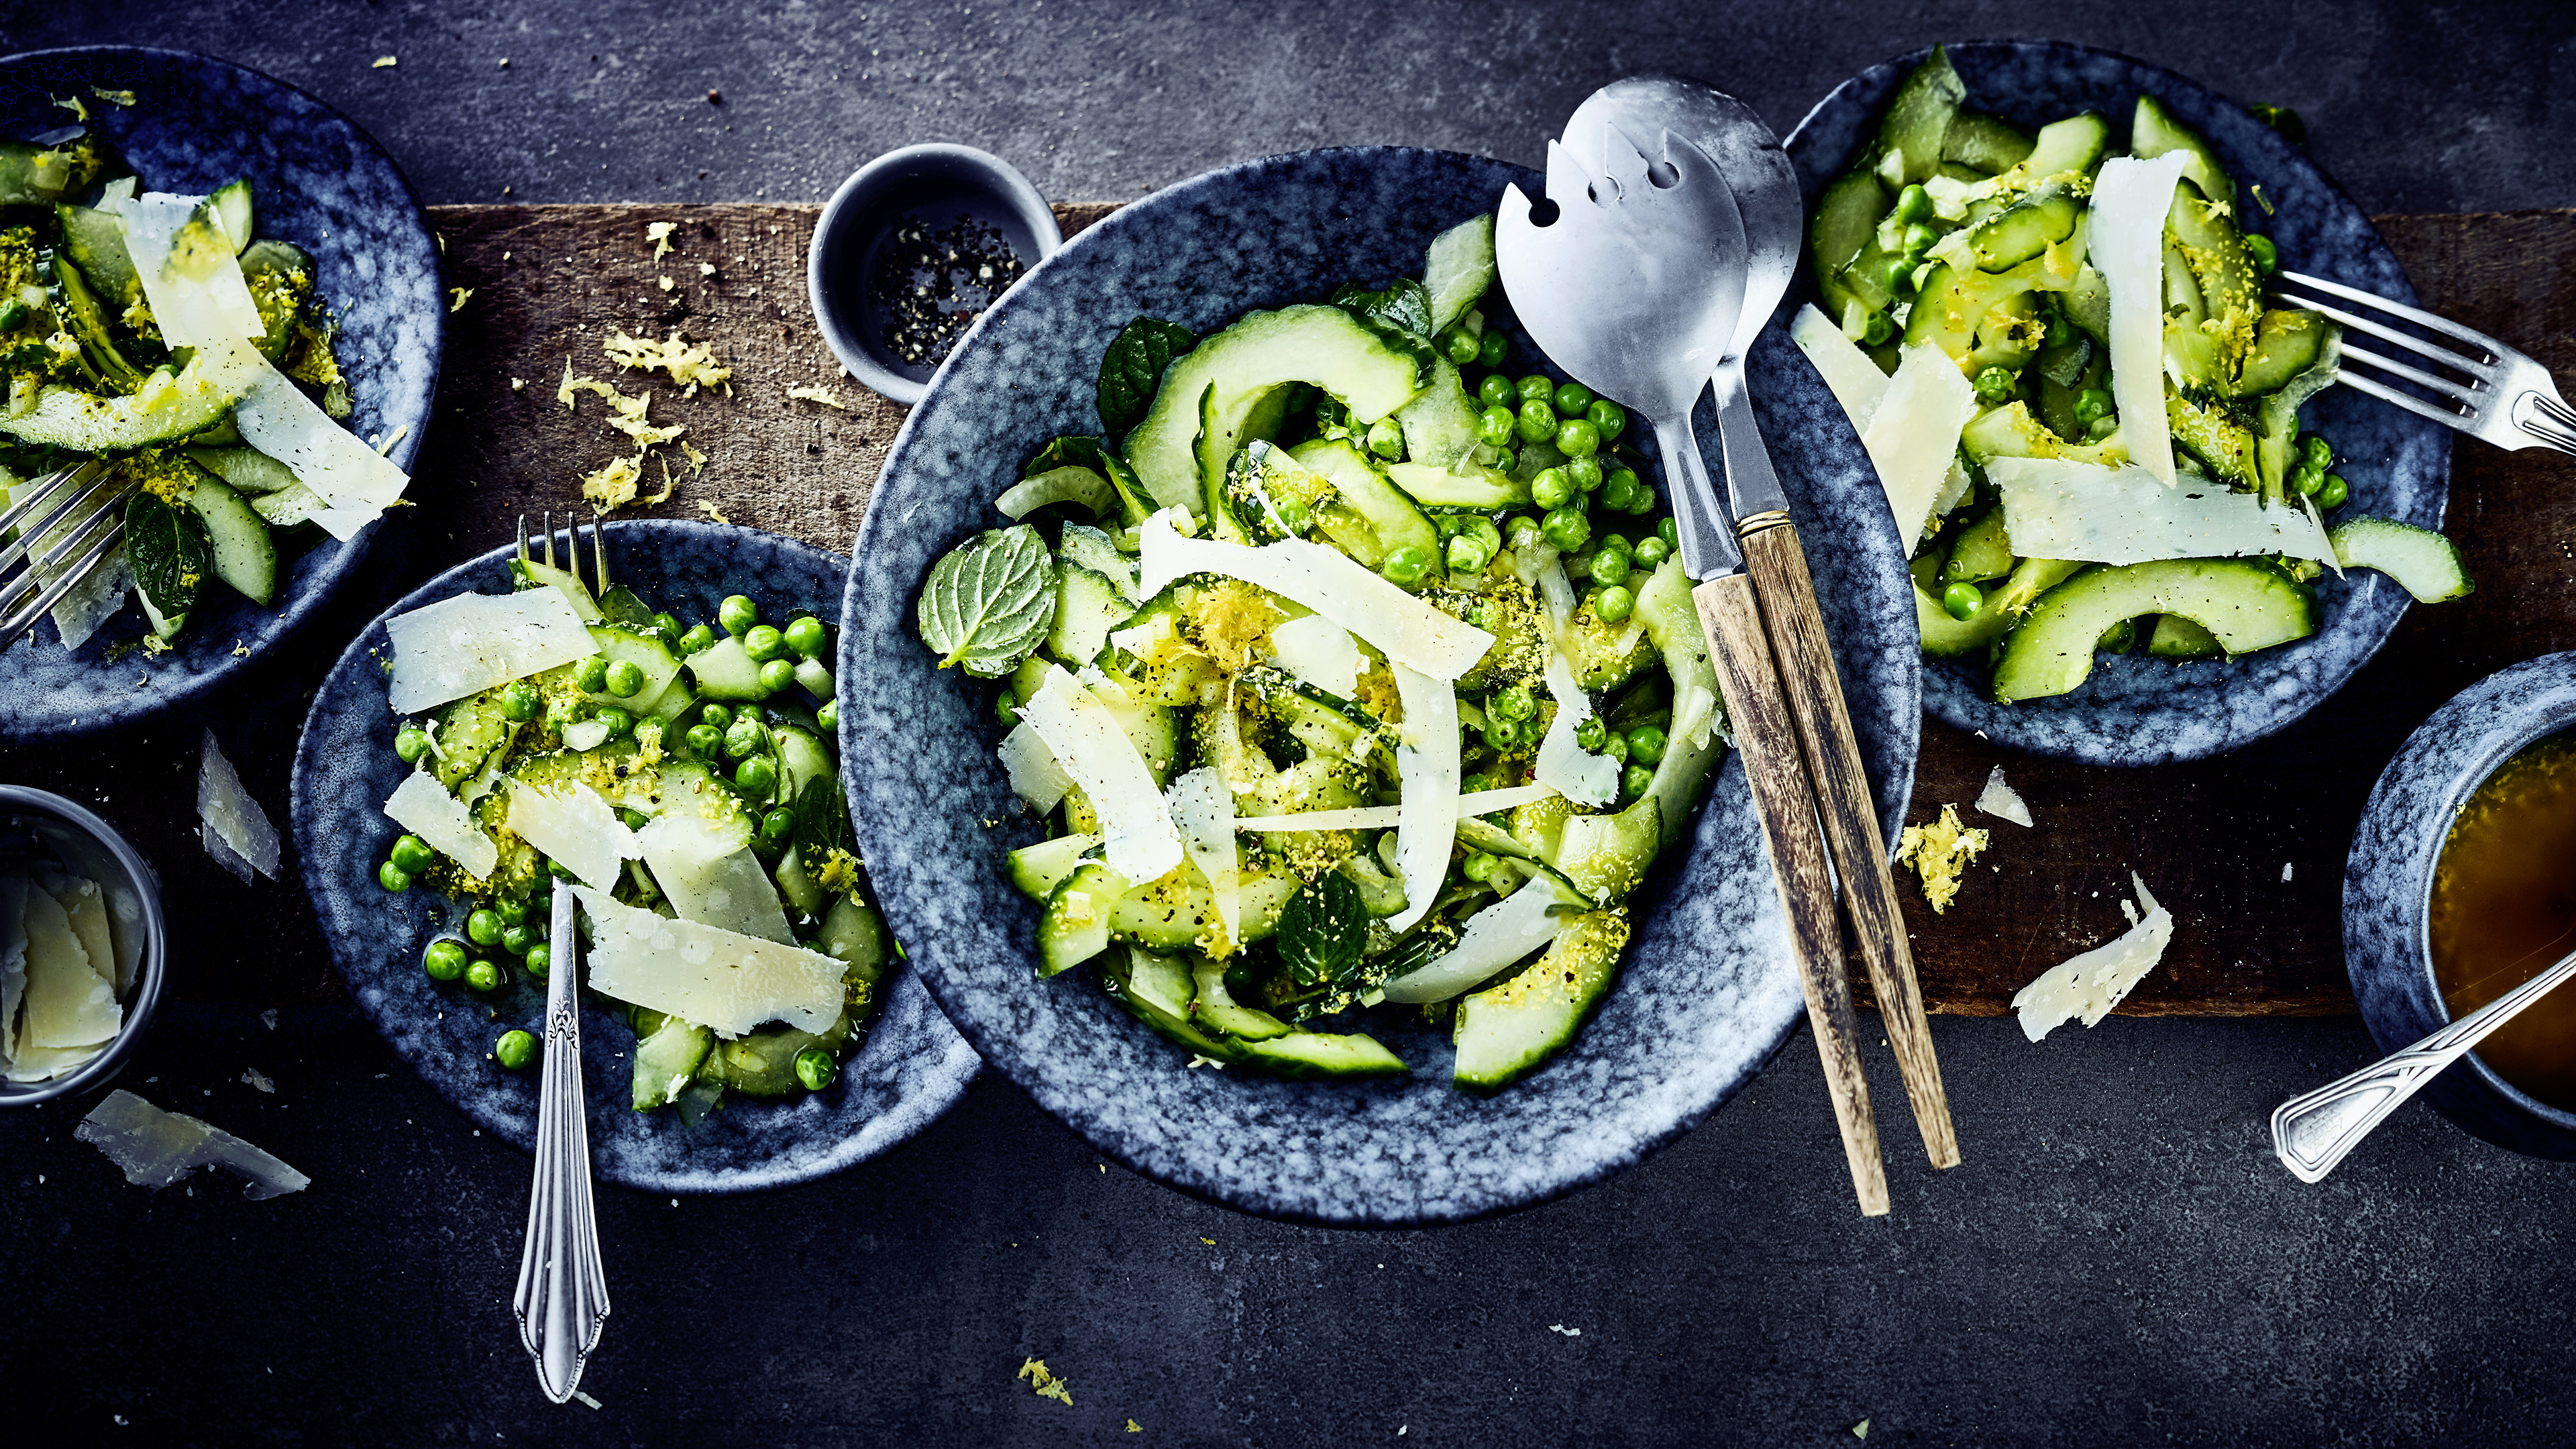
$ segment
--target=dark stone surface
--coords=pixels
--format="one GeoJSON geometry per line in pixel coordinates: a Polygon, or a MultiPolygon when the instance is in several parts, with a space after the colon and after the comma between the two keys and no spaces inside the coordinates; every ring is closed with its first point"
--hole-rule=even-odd
{"type": "MultiPolygon", "coordinates": [[[[2028,1046],[2008,1020],[1936,1021],[1967,1163],[1936,1178],[1888,1124],[1894,1214],[1872,1223],[1852,1214],[1821,1085],[1803,1039],[1711,1122],[1630,1174],[1538,1211],[1466,1228],[1377,1234],[1280,1227],[1197,1203],[1110,1168],[994,1078],[921,1136],[845,1175],[758,1198],[679,1201],[604,1188],[601,1221],[617,1308],[584,1386],[604,1408],[546,1406],[508,1320],[527,1161],[444,1106],[347,1007],[289,1007],[272,1034],[245,1004],[174,1003],[124,1082],[268,1147],[316,1178],[305,1194],[254,1205],[223,1180],[146,1196],[69,1133],[79,1103],[0,1118],[0,1381],[29,1443],[1118,1443],[1131,1416],[1153,1443],[1838,1444],[1866,1416],[1875,1442],[2526,1443],[2564,1438],[2570,1408],[2567,1169],[2498,1151],[2411,1105],[2323,1186],[2302,1189],[2269,1159],[2261,1119],[2278,1100],[2360,1065],[2374,1050],[2358,1021],[2113,1021],[2028,1046]],[[1038,1399],[1009,1377],[1031,1355],[1069,1378],[1074,1408],[1038,1399]]],[[[1120,196],[1256,153],[1331,142],[1402,141],[1536,160],[1539,139],[1589,87],[1631,68],[1698,69],[1784,126],[1843,75],[1933,37],[1918,10],[1791,3],[1269,12],[1254,30],[1230,7],[786,7],[82,5],[0,2],[0,44],[124,39],[207,48],[304,85],[378,134],[430,201],[814,198],[877,149],[938,136],[1000,150],[1054,196],[1120,196]]],[[[2054,34],[2124,49],[2308,116],[2320,160],[2372,211],[2534,207],[2576,201],[2570,107],[2552,68],[2576,36],[2576,13],[2551,4],[2143,7],[2059,0],[1955,7],[1947,34],[2054,34]]],[[[306,680],[277,679],[236,759],[273,802],[306,680]]],[[[195,725],[140,736],[189,789],[195,725]]],[[[198,873],[170,841],[148,843],[175,884],[198,873]]]]}

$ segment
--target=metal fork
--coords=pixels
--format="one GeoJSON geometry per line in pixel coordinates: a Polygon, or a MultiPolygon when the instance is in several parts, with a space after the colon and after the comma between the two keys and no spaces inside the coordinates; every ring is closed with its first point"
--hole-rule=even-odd
{"type": "MultiPolygon", "coordinates": [[[[596,1228],[581,1067],[578,983],[581,957],[573,892],[561,887],[555,891],[548,941],[549,963],[535,1158],[524,1246],[514,1305],[523,1344],[534,1358],[542,1390],[557,1404],[570,1399],[611,1310],[596,1228]]],[[[591,539],[599,592],[608,586],[603,529],[596,515],[591,519],[591,539]]],[[[578,522],[566,529],[569,571],[580,577],[578,522]]],[[[544,515],[543,563],[555,565],[551,513],[544,515]]],[[[531,555],[525,515],[519,518],[519,555],[524,560],[531,555]]]]}
{"type": "Polygon", "coordinates": [[[0,645],[3,650],[82,582],[100,570],[124,536],[123,491],[113,485],[104,462],[94,458],[36,479],[11,492],[9,505],[0,515],[0,567],[0,645]]]}
{"type": "Polygon", "coordinates": [[[2279,296],[2289,304],[2319,312],[2349,330],[2380,339],[2456,376],[2430,370],[2344,342],[2340,354],[2346,366],[2336,381],[2509,451],[2543,446],[2576,456],[2576,412],[2563,401],[2548,370],[2528,355],[2486,335],[2420,309],[2321,278],[2285,271],[2274,277],[2276,288],[2295,287],[2380,313],[2466,345],[2468,353],[2399,331],[2387,322],[2283,289],[2279,296]],[[2351,363],[2360,363],[2433,393],[2429,400],[2348,369],[2351,363]]]}

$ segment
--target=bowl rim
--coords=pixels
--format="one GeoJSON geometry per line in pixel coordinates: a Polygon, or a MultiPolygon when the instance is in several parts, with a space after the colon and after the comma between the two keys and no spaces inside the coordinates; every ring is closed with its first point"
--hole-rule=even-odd
{"type": "Polygon", "coordinates": [[[876,156],[848,176],[822,207],[809,241],[807,263],[809,307],[829,349],[857,381],[904,406],[918,403],[936,379],[918,382],[889,369],[849,327],[826,282],[826,258],[881,192],[898,182],[919,175],[940,174],[968,177],[1010,207],[1033,234],[1038,254],[1023,272],[1023,277],[1065,245],[1061,225],[1047,201],[1022,172],[998,156],[976,147],[946,142],[926,142],[899,147],[876,156]]]}
{"type": "Polygon", "coordinates": [[[145,939],[134,984],[128,993],[125,1014],[117,1034],[97,1056],[65,1076],[33,1084],[0,1081],[0,1108],[30,1106],[103,1086],[121,1071],[155,1016],[167,973],[167,934],[160,879],[147,860],[112,825],[87,808],[60,795],[34,787],[0,783],[0,812],[14,809],[47,813],[85,833],[125,872],[143,907],[145,939]]]}

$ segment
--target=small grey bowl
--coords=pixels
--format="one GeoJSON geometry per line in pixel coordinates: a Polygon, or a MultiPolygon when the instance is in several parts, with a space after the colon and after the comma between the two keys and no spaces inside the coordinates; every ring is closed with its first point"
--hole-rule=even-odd
{"type": "Polygon", "coordinates": [[[120,1031],[99,1055],[67,1075],[40,1083],[0,1082],[0,1107],[27,1106],[101,1087],[120,1072],[151,1022],[166,975],[166,935],[159,879],[150,866],[116,830],[93,812],[61,796],[31,788],[0,784],[0,829],[22,822],[30,826],[64,864],[91,876],[104,887],[123,886],[139,903],[143,928],[143,947],[135,982],[123,998],[124,1016],[120,1031]]]}
{"type": "Polygon", "coordinates": [[[902,360],[885,347],[886,314],[868,295],[867,282],[881,247],[901,219],[914,214],[942,227],[962,213],[997,228],[1022,262],[1023,275],[1062,245],[1062,231],[1047,201],[1019,171],[986,151],[955,144],[925,143],[892,150],[869,162],[843,183],[824,207],[808,250],[809,301],[828,346],[857,381],[903,405],[919,402],[936,367],[902,360]]]}
{"type": "MultiPolygon", "coordinates": [[[[2535,658],[2491,675],[2449,701],[2409,737],[2373,788],[2348,856],[2344,895],[2344,934],[2349,976],[2365,1022],[2383,1053],[2403,1049],[2453,1020],[2432,972],[2428,912],[2435,871],[2457,813],[2474,791],[2514,754],[2542,738],[2576,727],[2576,651],[2535,658]]],[[[2443,1115],[2478,1137],[2518,1153],[2576,1161],[2576,1114],[2541,1102],[2507,1082],[2474,1053],[2434,1078],[2421,1093],[2443,1115]]]]}

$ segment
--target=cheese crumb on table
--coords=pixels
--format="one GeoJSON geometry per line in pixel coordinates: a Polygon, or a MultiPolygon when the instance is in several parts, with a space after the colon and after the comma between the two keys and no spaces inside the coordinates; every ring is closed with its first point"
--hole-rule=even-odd
{"type": "Polygon", "coordinates": [[[2137,903],[2120,902],[2132,928],[2118,938],[2060,963],[2020,990],[2012,1000],[2027,1038],[2036,1043],[2063,1022],[2079,1016],[2088,1029],[2102,1019],[2159,963],[2173,936],[2174,919],[2132,872],[2137,903]]]}
{"type": "Polygon", "coordinates": [[[1978,810],[2027,828],[2033,826],[2033,820],[2025,800],[2006,783],[2002,767],[1995,765],[1975,805],[1978,810]]]}
{"type": "Polygon", "coordinates": [[[167,1112],[122,1089],[110,1093],[76,1128],[75,1137],[95,1145],[122,1169],[131,1183],[156,1189],[168,1186],[201,1167],[222,1166],[248,1179],[244,1197],[259,1201],[304,1189],[310,1178],[241,1139],[187,1115],[167,1112]]]}
{"type": "Polygon", "coordinates": [[[1025,1361],[1015,1378],[1028,1381],[1037,1396],[1053,1399],[1069,1407],[1073,1406],[1067,1381],[1051,1372],[1042,1360],[1031,1358],[1025,1361]]]}
{"type": "Polygon", "coordinates": [[[393,55],[386,55],[376,59],[371,63],[371,68],[393,68],[398,64],[397,57],[393,55]]]}
{"type": "Polygon", "coordinates": [[[787,396],[791,399],[811,402],[849,412],[849,406],[832,390],[819,386],[806,385],[787,388],[787,396]]]}
{"type": "Polygon", "coordinates": [[[670,244],[669,239],[676,229],[677,224],[669,221],[659,221],[646,224],[645,238],[654,245],[653,257],[657,260],[675,250],[670,244]]]}
{"type": "Polygon", "coordinates": [[[1901,832],[1897,853],[1897,863],[1914,867],[1920,877],[1924,894],[1936,914],[1944,913],[1959,892],[1964,868],[1989,846],[1990,831],[1961,825],[1955,804],[1944,804],[1939,819],[1927,825],[1909,825],[1901,832]]]}

